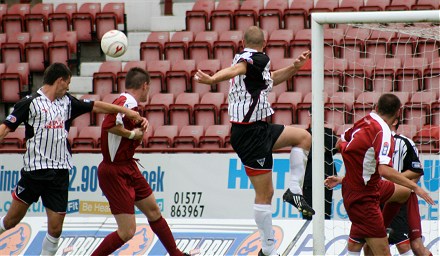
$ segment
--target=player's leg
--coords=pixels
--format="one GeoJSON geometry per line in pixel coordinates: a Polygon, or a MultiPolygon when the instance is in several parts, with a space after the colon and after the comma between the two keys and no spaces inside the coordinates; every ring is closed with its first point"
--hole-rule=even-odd
{"type": "Polygon", "coordinates": [[[302,196],[302,190],[308,154],[311,146],[311,135],[306,130],[290,126],[285,126],[283,131],[274,144],[273,149],[274,150],[289,146],[293,146],[290,153],[290,176],[289,187],[283,196],[283,200],[289,202],[301,211],[305,215],[313,215],[314,211],[304,199],[302,196]]]}
{"type": "Polygon", "coordinates": [[[379,238],[365,238],[366,242],[370,248],[374,256],[375,255],[382,255],[386,256],[387,255],[391,255],[390,252],[389,246],[386,235],[385,237],[379,238]]]}
{"type": "Polygon", "coordinates": [[[361,240],[363,241],[359,240],[350,238],[348,239],[347,248],[347,255],[350,256],[359,256],[363,247],[364,247],[365,241],[361,240]]]}
{"type": "Polygon", "coordinates": [[[400,255],[410,255],[407,253],[411,253],[410,243],[408,234],[409,234],[407,219],[406,205],[403,205],[400,209],[399,213],[394,217],[390,225],[388,236],[388,240],[390,245],[395,245],[400,255]]]}
{"type": "Polygon", "coordinates": [[[381,180],[379,184],[380,194],[380,203],[384,205],[382,212],[383,216],[383,221],[386,228],[391,224],[392,219],[396,216],[400,209],[402,205],[407,201],[410,194],[410,190],[408,188],[398,185],[386,180],[381,180]]]}
{"type": "Polygon", "coordinates": [[[421,220],[420,215],[417,195],[413,192],[412,192],[407,202],[407,209],[408,217],[407,219],[410,232],[409,233],[411,249],[415,255],[432,255],[432,253],[425,247],[421,238],[422,234],[421,220]]]}
{"type": "Polygon", "coordinates": [[[414,255],[421,256],[432,256],[433,254],[425,247],[421,238],[421,237],[415,239],[410,241],[410,246],[414,255]]]}
{"type": "Polygon", "coordinates": [[[177,248],[174,237],[166,220],[162,217],[160,209],[156,202],[155,196],[151,193],[149,196],[141,200],[135,202],[135,204],[140,211],[144,213],[147,218],[151,228],[153,232],[157,235],[159,239],[166,249],[168,253],[172,256],[179,256],[183,255],[181,251],[177,248]]]}
{"type": "MultiPolygon", "coordinates": [[[[254,212],[254,218],[256,223],[259,230],[260,236],[262,242],[262,246],[261,253],[264,255],[272,255],[276,254],[274,234],[273,230],[272,221],[272,208],[271,204],[274,191],[272,180],[272,174],[269,170],[268,172],[262,174],[256,175],[248,175],[251,182],[253,186],[255,191],[254,212]]],[[[249,171],[248,174],[252,174],[249,171]]]]}
{"type": "Polygon", "coordinates": [[[55,255],[58,248],[59,239],[61,235],[63,227],[63,224],[66,212],[68,199],[69,172],[66,168],[62,170],[47,170],[55,177],[51,180],[48,180],[43,183],[45,188],[42,191],[41,196],[43,205],[46,209],[46,213],[48,220],[48,228],[46,236],[43,240],[41,255],[55,255]]]}

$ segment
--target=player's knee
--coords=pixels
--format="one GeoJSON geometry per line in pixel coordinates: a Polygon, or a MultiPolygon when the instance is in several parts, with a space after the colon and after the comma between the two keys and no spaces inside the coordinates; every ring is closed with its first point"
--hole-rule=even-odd
{"type": "Polygon", "coordinates": [[[146,216],[149,221],[154,221],[158,220],[161,216],[161,212],[159,207],[157,204],[149,208],[147,212],[146,211],[146,216]]]}
{"type": "Polygon", "coordinates": [[[123,228],[118,230],[118,233],[122,241],[126,242],[132,238],[133,238],[134,234],[135,234],[136,228],[134,227],[125,227],[123,228]]]}

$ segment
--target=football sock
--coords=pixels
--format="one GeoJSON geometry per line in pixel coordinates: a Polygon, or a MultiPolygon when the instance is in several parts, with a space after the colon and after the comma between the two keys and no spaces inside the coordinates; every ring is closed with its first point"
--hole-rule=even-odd
{"type": "Polygon", "coordinates": [[[4,215],[2,218],[1,216],[0,223],[0,236],[3,232],[7,231],[6,230],[3,223],[4,215]]]}
{"type": "Polygon", "coordinates": [[[272,225],[272,209],[271,205],[258,204],[254,204],[254,218],[256,223],[259,230],[260,236],[262,243],[262,250],[263,254],[268,255],[272,255],[275,248],[275,243],[273,230],[272,225]]]}
{"type": "Polygon", "coordinates": [[[117,232],[118,231],[114,231],[105,237],[105,238],[101,243],[95,250],[91,255],[94,256],[109,255],[113,252],[119,248],[125,243],[120,237],[117,232]]]}
{"type": "Polygon", "coordinates": [[[297,147],[293,147],[291,150],[290,155],[290,180],[289,187],[292,193],[302,195],[302,189],[307,161],[308,154],[309,152],[301,148],[297,147]]]}
{"type": "Polygon", "coordinates": [[[52,236],[47,233],[43,241],[41,255],[55,255],[56,251],[57,253],[59,238],[52,237],[52,236]]]}
{"type": "Polygon", "coordinates": [[[182,252],[178,249],[171,231],[165,219],[161,216],[158,220],[151,222],[149,221],[150,226],[153,231],[158,237],[159,239],[166,249],[170,256],[181,256],[182,252]]]}

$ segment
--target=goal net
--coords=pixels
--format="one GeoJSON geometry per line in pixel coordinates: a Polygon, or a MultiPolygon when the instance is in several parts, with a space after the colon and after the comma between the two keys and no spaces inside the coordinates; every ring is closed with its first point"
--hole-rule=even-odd
{"type": "MultiPolygon", "coordinates": [[[[312,13],[312,95],[313,163],[313,184],[320,184],[324,175],[324,150],[332,150],[324,146],[324,126],[332,128],[338,136],[355,122],[370,112],[382,93],[391,92],[399,97],[403,105],[401,117],[403,121],[397,132],[414,140],[419,151],[424,173],[419,183],[438,202],[440,166],[439,151],[440,103],[440,11],[407,11],[402,12],[312,13]]],[[[324,221],[324,186],[314,186],[313,205],[317,213],[313,219],[313,255],[338,255],[345,252],[346,239],[334,242],[335,237],[349,234],[349,225],[339,225],[324,221]]],[[[419,199],[420,212],[423,222],[423,231],[425,246],[431,247],[433,253],[438,255],[438,205],[429,206],[419,199]]],[[[332,220],[349,220],[343,205],[339,186],[333,191],[332,220]]],[[[341,156],[338,154],[333,156],[339,176],[346,175],[341,156]]]]}

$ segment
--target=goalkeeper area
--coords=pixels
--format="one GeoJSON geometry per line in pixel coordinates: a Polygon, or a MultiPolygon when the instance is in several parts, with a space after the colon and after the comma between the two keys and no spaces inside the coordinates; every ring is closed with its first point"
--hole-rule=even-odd
{"type": "MultiPolygon", "coordinates": [[[[312,88],[311,102],[313,106],[311,118],[305,112],[306,106],[298,106],[298,118],[310,118],[312,123],[314,167],[313,184],[319,184],[324,173],[324,151],[329,149],[324,148],[324,126],[332,128],[338,136],[360,119],[372,111],[380,95],[384,93],[392,93],[399,97],[402,104],[401,115],[401,124],[397,132],[413,140],[419,152],[425,175],[420,179],[419,185],[429,192],[437,204],[439,197],[439,177],[435,175],[440,167],[439,151],[440,125],[440,60],[439,56],[440,38],[440,11],[407,11],[401,12],[331,13],[312,13],[312,59],[311,72],[301,71],[294,79],[294,85],[304,83],[311,78],[312,88]]],[[[337,255],[341,252],[331,251],[325,246],[341,233],[338,226],[328,226],[324,219],[324,188],[316,185],[313,192],[313,205],[317,213],[313,220],[313,248],[315,255],[337,255]],[[334,232],[334,236],[327,235],[334,232]]],[[[419,200],[419,206],[422,219],[427,225],[423,225],[425,238],[432,236],[434,240],[425,239],[425,246],[434,246],[430,249],[434,255],[439,254],[437,243],[438,235],[438,206],[429,206],[423,200],[419,200]]],[[[333,196],[333,203],[341,202],[340,187],[336,187],[333,196]]],[[[333,217],[337,219],[342,205],[333,205],[333,217]]],[[[345,170],[342,165],[337,175],[344,176],[345,170]]],[[[335,156],[336,165],[341,163],[340,156],[335,156]]],[[[343,233],[348,234],[350,229],[344,229],[343,233]]]]}

